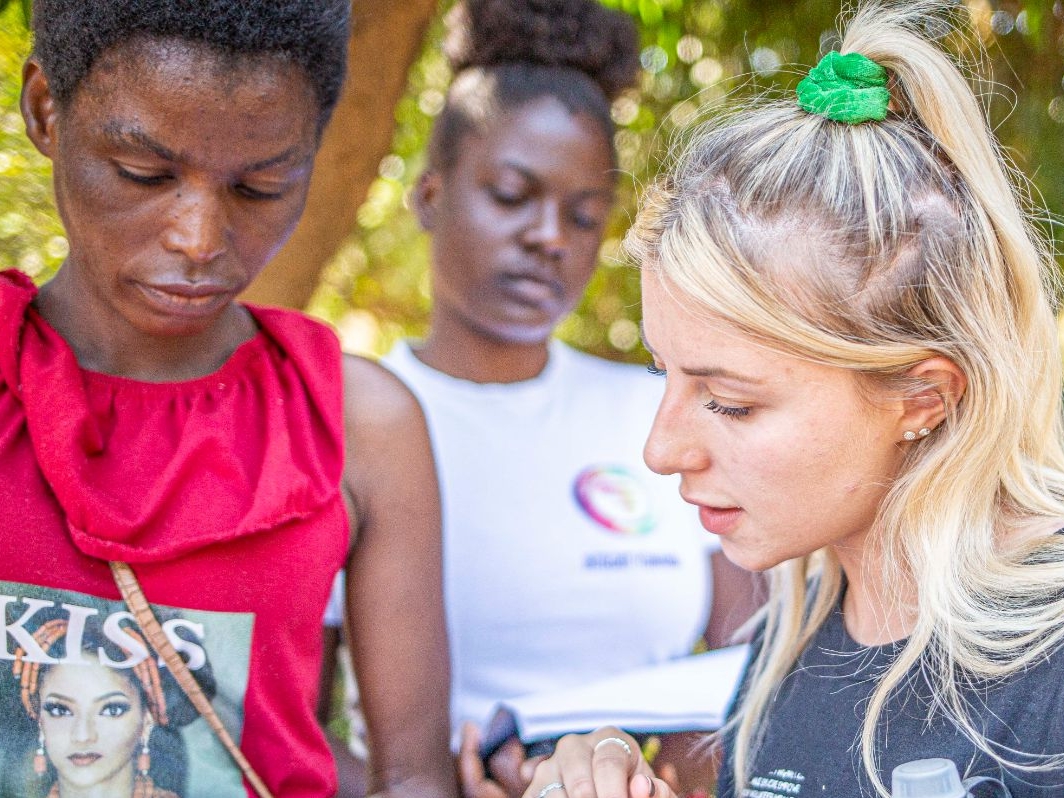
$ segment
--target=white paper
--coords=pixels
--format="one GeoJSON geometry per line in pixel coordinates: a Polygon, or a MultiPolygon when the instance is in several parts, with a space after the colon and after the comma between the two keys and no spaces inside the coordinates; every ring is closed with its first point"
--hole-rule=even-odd
{"type": "Polygon", "coordinates": [[[502,738],[514,730],[524,743],[556,737],[567,733],[589,731],[604,725],[614,725],[635,733],[661,733],[673,731],[713,731],[722,725],[748,656],[749,646],[739,645],[678,659],[612,676],[590,684],[547,693],[536,693],[500,702],[484,734],[485,740],[502,738]]]}

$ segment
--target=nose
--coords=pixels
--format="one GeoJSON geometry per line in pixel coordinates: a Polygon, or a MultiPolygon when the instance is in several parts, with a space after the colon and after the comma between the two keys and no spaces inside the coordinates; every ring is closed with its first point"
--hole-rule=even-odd
{"type": "Polygon", "coordinates": [[[559,260],[566,254],[567,246],[563,221],[563,210],[559,201],[549,198],[545,198],[538,204],[535,215],[525,232],[525,240],[529,246],[539,249],[551,260],[559,260]]]}
{"type": "Polygon", "coordinates": [[[78,712],[75,714],[73,726],[71,730],[71,742],[78,744],[94,743],[96,739],[96,733],[94,713],[90,711],[88,712],[78,712]]]}
{"type": "Polygon", "coordinates": [[[690,473],[708,468],[712,461],[704,435],[706,428],[700,424],[694,410],[702,409],[696,402],[692,408],[673,398],[667,389],[658,409],[644,448],[644,459],[650,470],[662,475],[690,473]]]}
{"type": "Polygon", "coordinates": [[[164,235],[163,244],[168,251],[181,254],[194,264],[206,265],[221,255],[227,247],[228,225],[227,214],[224,202],[209,191],[197,189],[186,189],[177,194],[164,235]]]}

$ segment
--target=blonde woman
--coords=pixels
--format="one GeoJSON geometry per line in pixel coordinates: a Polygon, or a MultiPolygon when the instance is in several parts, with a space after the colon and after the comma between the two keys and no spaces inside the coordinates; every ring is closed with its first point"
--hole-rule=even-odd
{"type": "MultiPolygon", "coordinates": [[[[647,197],[627,246],[643,270],[644,332],[667,389],[644,453],[652,469],[682,475],[681,492],[735,563],[771,575],[772,597],[759,618],[758,644],[723,737],[724,759],[719,796],[887,796],[894,766],[934,756],[953,760],[964,779],[998,779],[1018,798],[1064,794],[1064,521],[1060,362],[1051,297],[1053,265],[1033,229],[976,97],[951,59],[925,35],[925,20],[955,4],[919,2],[901,5],[861,4],[847,24],[840,53],[829,54],[799,87],[798,98],[739,109],[695,130],[672,170],[647,197]]],[[[526,795],[535,798],[639,798],[672,793],[639,757],[633,740],[614,728],[562,740],[554,757],[541,765],[526,795]]]]}

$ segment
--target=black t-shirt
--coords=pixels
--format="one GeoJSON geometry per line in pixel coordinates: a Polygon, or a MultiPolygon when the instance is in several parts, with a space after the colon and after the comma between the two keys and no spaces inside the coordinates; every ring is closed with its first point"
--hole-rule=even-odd
{"type": "MultiPolygon", "coordinates": [[[[750,782],[741,794],[741,798],[812,798],[862,798],[876,795],[863,769],[859,737],[866,706],[877,676],[887,670],[897,650],[895,643],[880,647],[862,647],[846,633],[841,611],[836,610],[826,621],[779,689],[765,716],[767,725],[763,743],[755,754],[750,782]]],[[[917,669],[910,676],[910,688],[897,693],[880,717],[877,749],[883,781],[889,786],[893,767],[912,760],[943,756],[955,762],[962,779],[984,775],[1005,781],[1014,798],[1046,798],[1064,796],[1064,772],[1004,771],[996,761],[980,751],[940,713],[929,713],[930,686],[917,669]]],[[[990,741],[1034,754],[1064,753],[1064,650],[1025,672],[966,693],[973,721],[990,741]]],[[[731,771],[731,738],[725,738],[725,761],[718,787],[718,798],[737,798],[731,771]]],[[[972,795],[993,795],[977,789],[972,795]]]]}

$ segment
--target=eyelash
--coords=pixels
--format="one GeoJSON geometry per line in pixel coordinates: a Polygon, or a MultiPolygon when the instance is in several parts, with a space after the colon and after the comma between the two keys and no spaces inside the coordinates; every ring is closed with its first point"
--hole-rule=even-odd
{"type": "Polygon", "coordinates": [[[168,179],[169,175],[154,175],[148,176],[135,174],[117,166],[117,171],[120,176],[126,179],[141,185],[150,186],[154,186],[159,185],[168,179]]]}
{"type": "Polygon", "coordinates": [[[241,195],[248,199],[257,200],[273,200],[278,199],[282,196],[282,192],[265,192],[243,185],[239,185],[235,188],[241,195]]]}
{"type": "Polygon", "coordinates": [[[493,199],[499,204],[505,207],[513,207],[519,205],[524,201],[525,197],[523,193],[504,191],[496,189],[491,189],[490,192],[493,199]]]}
{"type": "Polygon", "coordinates": [[[704,407],[712,412],[731,418],[746,417],[750,411],[749,407],[723,405],[719,403],[714,399],[710,399],[708,402],[704,403],[704,407]]]}
{"type": "Polygon", "coordinates": [[[128,713],[132,709],[131,705],[123,701],[110,701],[100,709],[100,715],[106,717],[120,717],[128,713]]]}
{"type": "MultiPolygon", "coordinates": [[[[158,186],[170,179],[170,175],[154,175],[150,176],[138,175],[118,167],[118,174],[123,178],[144,186],[158,186]]],[[[235,191],[245,198],[253,200],[270,200],[279,199],[283,192],[265,192],[240,184],[235,187],[235,191]]]]}
{"type": "Polygon", "coordinates": [[[52,717],[62,717],[71,715],[70,709],[63,704],[53,701],[47,701],[42,704],[41,711],[46,714],[52,717]]]}

